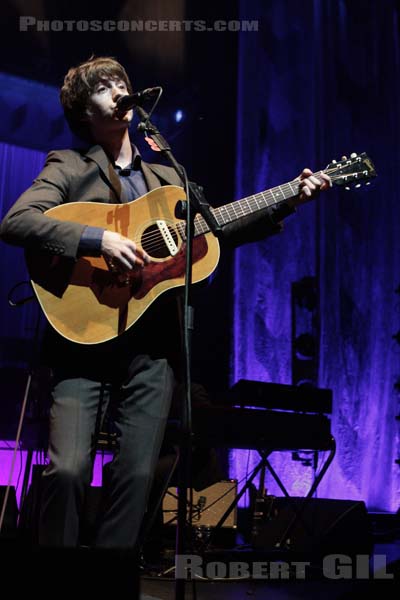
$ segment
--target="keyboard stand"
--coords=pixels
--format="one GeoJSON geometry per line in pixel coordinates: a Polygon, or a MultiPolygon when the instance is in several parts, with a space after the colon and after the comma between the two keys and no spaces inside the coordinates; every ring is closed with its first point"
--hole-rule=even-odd
{"type": "MultiPolygon", "coordinates": [[[[229,515],[235,508],[246,491],[250,490],[252,482],[260,472],[260,479],[259,498],[263,499],[265,474],[266,470],[268,470],[283,493],[289,499],[290,495],[270,462],[267,458],[276,450],[273,448],[267,449],[257,449],[261,459],[253,470],[243,486],[214,528],[207,542],[206,549],[210,546],[216,533],[222,526],[229,515]]],[[[336,443],[335,439],[332,435],[327,447],[319,450],[329,450],[329,454],[322,467],[319,473],[315,478],[309,490],[302,500],[300,506],[296,509],[292,519],[287,526],[279,541],[275,546],[277,550],[282,549],[290,549],[290,536],[295,526],[301,518],[304,510],[320,484],[334,458],[336,451],[336,443]]],[[[280,447],[279,451],[283,451],[280,447]]]]}

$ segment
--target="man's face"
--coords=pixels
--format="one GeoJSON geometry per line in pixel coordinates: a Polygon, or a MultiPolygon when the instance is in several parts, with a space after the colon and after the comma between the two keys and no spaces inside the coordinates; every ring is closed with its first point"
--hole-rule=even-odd
{"type": "Polygon", "coordinates": [[[133,110],[122,112],[117,112],[117,101],[120,97],[128,94],[128,90],[124,81],[119,79],[103,78],[96,85],[88,100],[86,112],[93,133],[99,130],[109,129],[114,130],[118,130],[128,127],[133,117],[133,110]]]}

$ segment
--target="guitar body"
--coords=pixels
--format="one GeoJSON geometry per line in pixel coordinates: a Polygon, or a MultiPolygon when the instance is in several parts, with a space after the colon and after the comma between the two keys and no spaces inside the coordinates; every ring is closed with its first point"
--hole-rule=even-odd
{"type": "MultiPolygon", "coordinates": [[[[80,202],[64,204],[45,211],[48,217],[102,228],[117,232],[133,241],[143,248],[153,261],[143,269],[132,270],[126,277],[111,272],[103,258],[82,257],[76,261],[58,256],[39,254],[31,254],[26,256],[33,287],[46,317],[53,327],[65,338],[81,344],[96,344],[115,338],[131,327],[157,298],[166,291],[184,285],[186,260],[185,223],[175,217],[175,209],[178,202],[186,199],[182,188],[170,185],[155,189],[135,201],[124,204],[110,204],[91,202],[80,202]]],[[[212,210],[219,224],[227,224],[253,213],[299,196],[299,177],[292,181],[212,210]]],[[[192,280],[195,283],[207,278],[217,266],[220,254],[219,242],[209,230],[208,226],[201,215],[197,215],[195,221],[192,280]]],[[[313,174],[316,178],[323,172],[330,175],[332,184],[345,186],[375,177],[376,173],[373,163],[366,153],[330,163],[324,171],[313,174]]]]}
{"type": "MultiPolygon", "coordinates": [[[[182,188],[175,186],[164,186],[151,191],[137,200],[124,204],[108,204],[92,202],[77,202],[60,205],[47,211],[46,215],[52,218],[95,226],[114,231],[136,242],[150,255],[152,262],[144,268],[132,271],[127,279],[112,273],[102,257],[81,257],[76,261],[57,256],[27,255],[27,262],[34,290],[47,319],[60,334],[71,341],[83,344],[96,344],[115,338],[131,327],[157,298],[166,291],[185,285],[186,245],[182,233],[186,224],[175,217],[175,208],[178,201],[186,199],[182,188]]],[[[214,270],[218,264],[220,253],[219,242],[210,232],[194,237],[192,279],[194,283],[206,279],[214,270]]]]}

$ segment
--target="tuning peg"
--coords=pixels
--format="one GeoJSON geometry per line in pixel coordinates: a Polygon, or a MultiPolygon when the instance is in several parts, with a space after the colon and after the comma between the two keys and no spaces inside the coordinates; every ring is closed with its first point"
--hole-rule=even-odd
{"type": "Polygon", "coordinates": [[[351,188],[349,186],[345,186],[345,188],[343,188],[347,191],[350,191],[351,188]]]}
{"type": "Polygon", "coordinates": [[[360,188],[361,186],[361,184],[359,183],[355,185],[355,188],[360,188]]]}
{"type": "Polygon", "coordinates": [[[351,153],[350,158],[352,158],[353,159],[357,157],[357,153],[353,153],[355,152],[351,153]]]}
{"type": "Polygon", "coordinates": [[[341,160],[344,161],[348,160],[347,159],[347,157],[346,156],[342,156],[341,160]]]}

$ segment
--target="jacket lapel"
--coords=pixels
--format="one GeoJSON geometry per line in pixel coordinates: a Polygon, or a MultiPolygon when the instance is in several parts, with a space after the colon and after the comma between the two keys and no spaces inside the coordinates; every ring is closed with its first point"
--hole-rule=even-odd
{"type": "Polygon", "coordinates": [[[153,164],[142,161],[141,164],[143,173],[147,184],[150,190],[157,188],[164,184],[178,185],[182,185],[179,181],[177,174],[171,168],[167,168],[162,165],[158,164],[153,164]]]}
{"type": "Polygon", "coordinates": [[[85,154],[85,156],[97,164],[104,179],[109,186],[114,198],[109,199],[115,199],[119,202],[121,202],[121,184],[119,178],[106,154],[100,145],[94,145],[85,154]]]}
{"type": "MultiPolygon", "coordinates": [[[[112,193],[117,202],[121,202],[121,182],[103,148],[99,145],[94,145],[84,154],[88,159],[93,161],[97,164],[104,179],[109,186],[112,193]]],[[[168,169],[162,165],[147,163],[142,160],[141,165],[143,174],[149,190],[157,188],[164,184],[181,185],[178,177],[172,169],[168,169]]]]}

